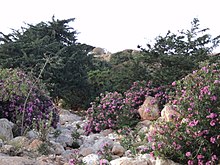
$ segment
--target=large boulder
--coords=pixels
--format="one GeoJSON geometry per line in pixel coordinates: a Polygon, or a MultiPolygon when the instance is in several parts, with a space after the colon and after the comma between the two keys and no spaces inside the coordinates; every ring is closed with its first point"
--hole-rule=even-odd
{"type": "Polygon", "coordinates": [[[4,141],[8,141],[12,139],[13,139],[13,135],[12,131],[14,124],[6,119],[7,118],[3,118],[1,119],[0,120],[0,139],[2,139],[4,141]]]}
{"type": "Polygon", "coordinates": [[[158,104],[157,106],[157,101],[154,97],[148,96],[147,96],[143,104],[138,110],[138,111],[140,115],[142,120],[154,120],[158,119],[160,114],[158,104]]]}

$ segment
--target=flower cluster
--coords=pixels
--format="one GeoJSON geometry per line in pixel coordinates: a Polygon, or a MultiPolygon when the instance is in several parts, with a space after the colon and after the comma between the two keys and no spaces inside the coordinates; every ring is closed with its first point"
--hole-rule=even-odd
{"type": "Polygon", "coordinates": [[[58,121],[58,115],[57,110],[54,106],[51,100],[48,96],[46,92],[42,89],[42,85],[34,85],[34,79],[20,71],[16,69],[12,70],[13,69],[0,69],[0,118],[6,118],[16,124],[17,128],[21,130],[22,122],[22,116],[24,112],[24,121],[23,125],[25,129],[28,128],[32,128],[34,124],[38,126],[38,121],[46,120],[50,120],[53,127],[55,127],[58,121]],[[24,103],[28,96],[27,104],[24,103]],[[30,96],[29,94],[30,91],[30,96]]]}
{"type": "Polygon", "coordinates": [[[154,131],[151,132],[151,136],[149,136],[149,139],[152,144],[153,154],[157,156],[168,158],[180,163],[192,165],[193,164],[204,164],[209,165],[217,163],[220,156],[220,97],[220,66],[216,64],[204,66],[199,70],[194,72],[183,79],[172,84],[176,86],[176,90],[175,94],[170,97],[172,104],[176,106],[179,113],[181,113],[182,119],[182,123],[162,122],[155,123],[154,131]]]}

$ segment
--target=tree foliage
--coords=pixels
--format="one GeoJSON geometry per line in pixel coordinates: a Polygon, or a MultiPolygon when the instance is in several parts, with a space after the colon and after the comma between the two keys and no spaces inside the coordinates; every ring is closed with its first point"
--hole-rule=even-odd
{"type": "Polygon", "coordinates": [[[91,65],[91,57],[87,54],[94,47],[84,44],[77,43],[76,37],[77,33],[74,28],[70,27],[69,24],[75,20],[73,19],[57,20],[53,16],[52,21],[46,22],[41,22],[35,25],[27,24],[19,30],[13,30],[13,32],[7,35],[1,33],[0,41],[2,41],[0,47],[0,66],[3,68],[20,68],[27,72],[32,72],[35,76],[39,74],[41,68],[44,62],[44,58],[50,58],[50,62],[45,69],[42,78],[47,85],[53,98],[57,97],[63,100],[72,107],[76,107],[85,103],[85,97],[89,98],[89,90],[87,90],[88,85],[87,78],[87,72],[91,65]]]}

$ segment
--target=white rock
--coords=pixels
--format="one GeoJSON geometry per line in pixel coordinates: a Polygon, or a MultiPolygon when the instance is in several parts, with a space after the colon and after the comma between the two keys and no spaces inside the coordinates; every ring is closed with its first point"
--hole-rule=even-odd
{"type": "Polygon", "coordinates": [[[96,154],[90,154],[88,155],[81,160],[85,163],[87,164],[85,165],[99,165],[99,156],[96,154]]]}
{"type": "MultiPolygon", "coordinates": [[[[113,165],[122,165],[120,164],[130,161],[128,162],[132,161],[132,158],[124,157],[123,157],[110,161],[110,164],[113,165]]],[[[125,165],[125,164],[124,163],[124,165],[125,165]]]]}

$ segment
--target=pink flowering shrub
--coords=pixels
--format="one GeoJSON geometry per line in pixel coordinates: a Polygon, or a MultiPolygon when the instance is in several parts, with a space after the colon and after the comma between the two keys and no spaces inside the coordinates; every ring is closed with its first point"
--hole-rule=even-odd
{"type": "MultiPolygon", "coordinates": [[[[31,129],[33,126],[33,124],[39,126],[37,123],[43,120],[50,120],[51,124],[55,127],[58,121],[58,115],[57,110],[54,106],[50,98],[48,97],[46,91],[42,90],[42,86],[38,85],[33,86],[33,79],[32,79],[22,72],[16,69],[12,70],[13,69],[0,69],[0,118],[6,118],[16,124],[17,129],[19,129],[21,129],[22,123],[21,124],[23,111],[25,111],[24,116],[24,125],[23,125],[25,129],[31,129]],[[24,106],[25,101],[31,88],[32,88],[32,92],[30,93],[30,97],[28,98],[26,106],[24,106]]],[[[18,130],[15,132],[17,133],[21,132],[18,130]]]]}
{"type": "Polygon", "coordinates": [[[91,132],[99,132],[102,130],[110,128],[116,128],[117,126],[117,120],[118,122],[120,116],[118,115],[121,113],[123,106],[123,96],[119,93],[115,92],[113,93],[109,92],[111,93],[101,94],[100,93],[100,97],[97,97],[95,101],[91,103],[91,107],[87,110],[87,116],[89,120],[89,121],[85,127],[86,133],[88,134],[91,132]]]}
{"type": "Polygon", "coordinates": [[[98,96],[95,101],[91,103],[91,107],[87,111],[87,116],[89,120],[85,128],[88,135],[91,132],[99,132],[102,130],[110,128],[113,129],[120,129],[126,126],[133,127],[136,123],[140,121],[140,117],[138,113],[138,108],[142,105],[144,101],[146,96],[151,95],[155,96],[159,101],[160,104],[166,100],[164,96],[163,88],[153,88],[151,83],[147,83],[146,81],[138,81],[133,83],[132,87],[128,90],[123,95],[117,92],[111,93],[101,94],[99,98],[98,96]]]}
{"type": "Polygon", "coordinates": [[[176,87],[176,92],[171,97],[171,103],[176,106],[176,110],[181,114],[180,122],[155,122],[154,129],[148,139],[151,142],[154,156],[158,156],[171,159],[182,164],[204,164],[208,165],[215,164],[219,161],[220,155],[220,65],[213,64],[211,65],[204,66],[199,70],[195,71],[183,79],[172,84],[176,87]]]}

